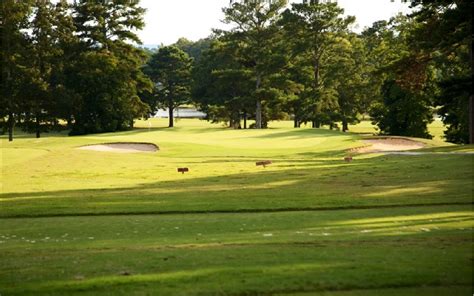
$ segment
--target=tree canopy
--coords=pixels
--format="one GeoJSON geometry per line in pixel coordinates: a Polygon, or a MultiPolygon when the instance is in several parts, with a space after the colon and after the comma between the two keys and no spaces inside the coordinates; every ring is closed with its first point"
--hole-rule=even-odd
{"type": "Polygon", "coordinates": [[[168,46],[159,48],[157,53],[153,54],[145,68],[145,72],[152,80],[155,84],[155,92],[158,102],[167,107],[169,111],[169,127],[174,127],[174,110],[181,105],[190,101],[191,91],[191,77],[192,59],[182,50],[174,46],[168,46]]]}
{"type": "Polygon", "coordinates": [[[231,1],[223,10],[228,30],[214,30],[212,35],[195,42],[182,38],[171,46],[163,46],[153,51],[141,49],[137,32],[144,27],[144,10],[138,1],[86,1],[3,0],[1,4],[1,48],[2,80],[0,88],[0,124],[11,140],[16,126],[37,136],[52,129],[68,129],[71,135],[118,131],[133,128],[134,119],[151,116],[161,107],[169,108],[170,128],[174,125],[174,110],[182,104],[195,104],[213,122],[227,122],[231,128],[266,128],[270,120],[293,119],[295,128],[307,123],[316,128],[327,126],[345,131],[363,118],[370,118],[382,134],[431,138],[426,126],[439,115],[446,125],[446,140],[458,143],[472,143],[474,139],[474,103],[472,95],[472,0],[417,1],[412,4],[415,9],[411,15],[378,21],[358,34],[351,30],[356,18],[344,15],[344,10],[332,1],[305,1],[289,4],[287,0],[273,0],[231,1]]]}
{"type": "Polygon", "coordinates": [[[135,31],[144,27],[143,17],[144,9],[139,6],[139,1],[109,1],[101,2],[81,0],[70,3],[64,0],[58,1],[32,1],[2,1],[2,52],[2,105],[7,106],[0,115],[4,126],[9,132],[10,140],[13,140],[13,128],[16,123],[29,132],[35,132],[38,138],[42,132],[55,128],[62,128],[60,121],[66,121],[72,135],[80,134],[117,131],[131,128],[135,119],[150,114],[150,107],[140,99],[140,94],[145,91],[151,91],[153,85],[140,69],[146,61],[143,52],[135,47],[131,42],[140,43],[135,31]]]}

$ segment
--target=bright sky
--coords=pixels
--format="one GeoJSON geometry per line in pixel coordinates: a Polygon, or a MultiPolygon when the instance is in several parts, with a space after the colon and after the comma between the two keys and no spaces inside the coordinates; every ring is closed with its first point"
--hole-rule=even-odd
{"type": "MultiPolygon", "coordinates": [[[[168,45],[176,42],[181,36],[194,41],[204,38],[211,34],[211,28],[222,28],[225,26],[220,22],[223,18],[222,7],[229,5],[229,0],[141,0],[141,6],[147,9],[145,20],[146,26],[144,30],[138,33],[145,45],[160,44],[168,45]]],[[[400,12],[405,13],[410,11],[408,3],[404,3],[400,0],[390,1],[392,0],[337,0],[338,4],[345,9],[346,15],[352,15],[356,16],[358,25],[354,30],[361,31],[364,27],[369,26],[376,21],[385,19],[386,20],[400,12]]],[[[293,2],[299,2],[295,0],[293,2]]]]}

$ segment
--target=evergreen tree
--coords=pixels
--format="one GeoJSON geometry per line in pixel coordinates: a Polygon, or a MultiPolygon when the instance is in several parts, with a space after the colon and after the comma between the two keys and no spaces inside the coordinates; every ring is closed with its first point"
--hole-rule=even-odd
{"type": "Polygon", "coordinates": [[[252,95],[254,91],[254,84],[252,78],[252,72],[248,70],[240,64],[235,54],[235,48],[229,43],[215,40],[211,45],[210,49],[204,52],[202,58],[197,62],[196,66],[193,70],[193,98],[199,107],[199,109],[207,114],[209,120],[213,122],[228,122],[230,127],[237,128],[241,128],[241,119],[244,120],[243,128],[247,128],[247,120],[253,112],[252,95]]]}
{"type": "Polygon", "coordinates": [[[333,109],[337,108],[337,101],[334,89],[329,88],[325,83],[325,75],[329,72],[324,70],[329,64],[328,60],[333,56],[332,49],[340,41],[339,37],[346,34],[349,26],[355,21],[354,17],[342,18],[344,10],[338,7],[336,3],[321,3],[318,1],[306,1],[301,4],[292,4],[292,8],[287,10],[283,14],[283,18],[282,23],[287,33],[286,38],[292,43],[292,56],[300,56],[304,60],[299,64],[306,69],[300,69],[308,75],[303,84],[305,89],[301,94],[302,105],[304,114],[299,116],[296,121],[311,121],[314,127],[319,127],[323,122],[328,120],[326,115],[333,109]]]}
{"type": "Polygon", "coordinates": [[[155,84],[157,99],[160,102],[169,109],[169,128],[174,127],[174,110],[181,105],[190,101],[191,91],[191,79],[192,59],[184,52],[178,48],[173,46],[169,46],[160,48],[157,53],[153,55],[151,59],[148,63],[145,72],[152,80],[155,84]]]}
{"type": "Polygon", "coordinates": [[[375,100],[369,110],[373,123],[377,125],[383,134],[432,138],[427,131],[427,124],[433,121],[433,99],[436,95],[437,90],[435,82],[436,72],[434,65],[424,61],[424,55],[416,48],[411,48],[409,41],[413,36],[416,26],[412,19],[402,16],[394,17],[389,23],[376,23],[373,28],[363,33],[372,54],[375,54],[368,59],[374,63],[371,76],[381,75],[377,78],[372,78],[373,84],[383,83],[379,91],[380,97],[375,100]]]}
{"type": "Polygon", "coordinates": [[[384,99],[383,103],[378,103],[373,105],[371,112],[373,123],[377,125],[383,134],[390,135],[404,136],[426,138],[432,138],[427,129],[427,124],[433,122],[433,116],[430,108],[431,102],[427,101],[427,96],[417,96],[400,86],[397,82],[392,80],[385,83],[382,89],[384,99]]]}
{"type": "Polygon", "coordinates": [[[246,68],[251,71],[255,84],[255,91],[253,95],[256,102],[255,115],[255,127],[259,129],[264,127],[263,103],[270,98],[266,97],[273,90],[268,84],[268,77],[278,71],[279,67],[275,58],[272,54],[277,33],[276,23],[280,17],[280,12],[287,5],[287,0],[277,0],[273,1],[257,0],[251,1],[244,1],[232,3],[230,7],[224,9],[225,16],[224,23],[235,25],[233,29],[225,34],[225,38],[228,42],[232,42],[234,47],[238,50],[239,59],[246,68]]]}
{"type": "Polygon", "coordinates": [[[451,66],[449,71],[443,71],[443,76],[440,80],[440,86],[445,97],[437,100],[441,107],[443,119],[448,126],[446,137],[452,141],[460,143],[474,143],[474,100],[472,90],[472,79],[474,68],[472,41],[472,11],[474,3],[470,0],[445,0],[441,1],[422,1],[416,2],[412,5],[420,9],[411,16],[416,23],[415,33],[410,41],[412,48],[419,52],[423,59],[418,59],[417,63],[426,64],[438,60],[440,55],[442,56],[441,67],[451,66]],[[457,70],[463,68],[462,72],[457,70]],[[451,113],[447,114],[448,109],[451,113]],[[447,96],[449,94],[455,97],[447,96]]]}
{"type": "Polygon", "coordinates": [[[342,131],[349,131],[349,124],[354,124],[359,122],[360,115],[366,111],[364,107],[368,105],[371,97],[369,74],[368,76],[367,56],[365,44],[361,38],[354,34],[350,34],[340,40],[334,48],[334,54],[330,61],[328,68],[328,74],[326,80],[331,83],[331,87],[335,89],[337,93],[337,104],[338,108],[334,110],[329,125],[335,125],[335,122],[342,122],[342,131]]]}
{"type": "Polygon", "coordinates": [[[141,50],[133,46],[130,42],[141,43],[134,31],[142,29],[144,25],[143,18],[144,9],[138,6],[139,1],[93,1],[81,0],[74,3],[74,23],[77,29],[77,34],[81,41],[79,49],[78,59],[73,68],[69,70],[68,85],[77,95],[78,102],[74,104],[73,117],[74,122],[71,134],[79,134],[123,130],[133,127],[133,122],[135,118],[147,116],[150,112],[149,106],[140,100],[140,94],[145,91],[152,91],[152,82],[142,73],[141,69],[146,57],[141,50]]]}
{"type": "Polygon", "coordinates": [[[26,57],[29,55],[26,49],[28,45],[28,37],[26,32],[28,27],[32,1],[3,0],[0,4],[0,28],[1,48],[0,52],[1,68],[0,105],[0,117],[4,120],[2,128],[8,131],[9,141],[13,141],[13,135],[14,127],[19,117],[22,113],[24,104],[21,93],[24,83],[28,78],[27,70],[29,66],[26,57]]]}
{"type": "Polygon", "coordinates": [[[51,72],[51,83],[52,95],[54,103],[52,111],[56,118],[67,122],[67,126],[57,125],[56,128],[65,129],[63,128],[71,129],[73,122],[73,110],[75,110],[75,106],[81,99],[80,95],[74,91],[74,82],[73,78],[77,69],[76,65],[79,60],[77,57],[81,55],[81,51],[80,40],[76,33],[73,17],[70,13],[71,5],[65,0],[60,0],[54,7],[54,17],[55,48],[58,54],[53,56],[53,62],[54,66],[51,72]]]}
{"type": "Polygon", "coordinates": [[[38,0],[34,2],[34,12],[33,19],[29,27],[31,31],[29,38],[30,43],[27,49],[29,50],[28,61],[29,65],[28,72],[29,83],[23,88],[22,95],[26,100],[23,110],[23,127],[25,131],[35,133],[38,139],[40,136],[41,132],[49,130],[49,127],[44,125],[52,125],[56,120],[55,115],[53,111],[55,103],[53,95],[52,74],[57,59],[62,53],[58,45],[59,39],[63,37],[58,34],[59,28],[56,22],[56,10],[53,4],[49,1],[38,0]]]}

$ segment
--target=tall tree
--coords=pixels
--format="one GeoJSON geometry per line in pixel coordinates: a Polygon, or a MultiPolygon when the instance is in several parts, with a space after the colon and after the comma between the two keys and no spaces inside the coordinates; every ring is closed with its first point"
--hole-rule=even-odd
{"type": "Polygon", "coordinates": [[[252,72],[241,65],[235,53],[235,49],[231,44],[216,39],[211,45],[209,50],[205,51],[193,70],[193,86],[192,93],[194,102],[198,105],[199,109],[207,114],[208,120],[215,122],[228,122],[230,127],[235,128],[241,128],[241,119],[244,120],[243,128],[247,128],[247,120],[253,110],[252,97],[254,86],[252,78],[252,72]]]}
{"type": "Polygon", "coordinates": [[[223,9],[225,16],[224,23],[235,25],[234,28],[228,33],[226,37],[228,41],[233,41],[236,48],[238,48],[242,63],[250,70],[255,81],[255,90],[254,97],[256,102],[255,115],[256,122],[255,126],[258,130],[263,127],[263,103],[267,94],[265,80],[270,75],[276,72],[278,68],[275,64],[272,54],[272,50],[274,39],[277,33],[276,23],[280,17],[280,13],[287,4],[288,0],[276,0],[272,1],[262,0],[256,0],[246,1],[235,2],[231,1],[231,6],[223,9]]]}
{"type": "Polygon", "coordinates": [[[23,95],[27,100],[23,111],[24,117],[23,127],[26,131],[35,133],[38,139],[42,131],[48,130],[48,128],[42,125],[54,122],[53,106],[55,105],[53,94],[52,77],[52,72],[58,57],[63,53],[58,45],[59,39],[63,37],[58,34],[61,29],[56,21],[56,10],[54,5],[50,1],[36,0],[34,3],[34,12],[32,21],[30,27],[31,32],[28,60],[30,66],[28,70],[30,83],[23,88],[23,95]]]}
{"type": "Polygon", "coordinates": [[[337,93],[337,103],[338,107],[333,113],[330,124],[335,125],[334,121],[342,122],[342,131],[349,131],[349,124],[354,124],[359,122],[360,115],[365,111],[364,107],[368,105],[371,98],[370,82],[368,73],[369,69],[367,61],[367,52],[363,40],[355,34],[349,34],[344,38],[340,38],[340,40],[333,49],[333,55],[327,68],[328,73],[326,79],[330,87],[335,89],[337,93]]]}
{"type": "Polygon", "coordinates": [[[432,104],[437,90],[434,82],[436,75],[433,65],[424,62],[424,55],[416,48],[411,48],[409,41],[413,36],[416,25],[414,21],[405,16],[397,16],[387,23],[381,22],[375,23],[373,27],[363,32],[369,51],[369,59],[372,69],[370,83],[380,88],[379,97],[375,99],[369,109],[372,120],[378,127],[383,134],[431,138],[428,132],[427,125],[433,121],[433,115],[432,104]]]}
{"type": "Polygon", "coordinates": [[[32,1],[3,0],[0,4],[0,28],[1,48],[0,52],[1,66],[1,73],[0,106],[0,118],[8,118],[4,124],[8,131],[9,141],[13,141],[13,132],[16,121],[16,117],[22,113],[21,106],[21,98],[20,93],[22,89],[22,85],[27,75],[25,72],[28,66],[26,61],[27,53],[24,49],[28,46],[27,32],[32,1]]]}
{"type": "Polygon", "coordinates": [[[379,103],[383,101],[382,92],[382,87],[390,73],[383,68],[399,59],[401,52],[405,52],[404,44],[397,41],[396,35],[399,35],[394,28],[393,19],[391,22],[385,21],[377,21],[370,27],[365,29],[360,36],[363,40],[366,53],[366,71],[369,82],[365,89],[369,99],[366,101],[362,107],[365,113],[368,113],[370,106],[374,103],[379,103]]]}
{"type": "Polygon", "coordinates": [[[287,10],[283,14],[283,18],[282,23],[287,33],[286,38],[292,43],[292,56],[304,56],[306,67],[311,67],[311,74],[310,83],[304,83],[305,89],[302,98],[305,102],[307,117],[312,121],[313,127],[319,127],[322,121],[322,111],[328,111],[334,107],[335,99],[334,93],[330,88],[325,88],[324,82],[325,76],[324,67],[328,65],[327,60],[332,57],[331,48],[340,41],[339,37],[347,33],[349,25],[355,21],[355,17],[343,17],[344,10],[335,3],[322,2],[318,1],[304,1],[304,3],[298,4],[292,4],[292,8],[287,10]]]}
{"type": "Polygon", "coordinates": [[[174,127],[174,110],[181,105],[190,101],[191,91],[191,79],[192,59],[184,52],[178,48],[173,46],[169,46],[160,48],[157,53],[153,55],[151,59],[148,63],[145,72],[152,80],[155,84],[158,100],[169,109],[169,128],[174,127]]]}
{"type": "MultiPolygon", "coordinates": [[[[76,93],[73,86],[74,82],[69,74],[75,74],[76,65],[79,60],[78,58],[81,54],[82,47],[79,38],[76,33],[73,16],[70,12],[72,5],[66,0],[59,0],[54,7],[54,19],[55,47],[58,54],[53,56],[53,62],[54,66],[51,72],[51,85],[54,104],[52,112],[54,113],[56,118],[67,122],[66,128],[71,130],[73,122],[73,112],[75,109],[75,104],[80,101],[80,95],[76,93]]],[[[59,128],[65,128],[61,125],[58,125],[59,128]]]]}
{"type": "Polygon", "coordinates": [[[133,127],[133,119],[149,114],[149,106],[142,101],[139,96],[141,91],[152,88],[152,82],[142,73],[141,68],[146,57],[141,50],[130,44],[132,42],[141,43],[135,32],[144,26],[143,15],[145,10],[139,6],[139,1],[96,1],[78,0],[74,5],[74,21],[81,44],[75,69],[71,69],[68,86],[77,94],[78,101],[75,105],[73,113],[74,124],[71,133],[76,134],[122,130],[133,127]],[[83,82],[82,86],[78,81],[83,82]]]}
{"type": "Polygon", "coordinates": [[[452,93],[453,87],[457,89],[457,100],[452,100],[446,98],[439,101],[446,109],[457,110],[464,110],[456,117],[454,113],[444,117],[446,124],[451,125],[454,123],[461,129],[467,130],[469,134],[459,133],[459,129],[455,131],[448,129],[448,137],[459,142],[465,142],[474,143],[474,100],[472,90],[472,79],[474,68],[472,37],[472,11],[474,2],[470,0],[452,0],[430,1],[427,0],[414,2],[413,6],[420,8],[412,16],[418,25],[411,41],[411,45],[423,54],[424,59],[419,62],[429,63],[433,58],[435,60],[438,52],[447,57],[452,56],[467,57],[463,60],[469,70],[461,74],[455,71],[448,72],[441,83],[441,87],[444,88],[444,94],[452,93]],[[468,95],[464,100],[459,97],[462,93],[468,95]],[[455,106],[460,104],[464,104],[463,109],[455,106]],[[453,131],[458,136],[450,135],[450,131],[453,131]],[[453,85],[455,82],[457,86],[453,85]]]}

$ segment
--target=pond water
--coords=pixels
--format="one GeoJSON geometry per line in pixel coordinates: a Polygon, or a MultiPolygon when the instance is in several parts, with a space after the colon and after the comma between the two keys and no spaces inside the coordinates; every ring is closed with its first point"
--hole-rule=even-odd
{"type": "MultiPolygon", "coordinates": [[[[206,114],[197,110],[198,109],[192,108],[177,108],[174,112],[174,117],[177,118],[205,118],[206,114]]],[[[154,117],[159,118],[168,118],[169,114],[168,109],[161,109],[160,108],[154,117]]]]}

